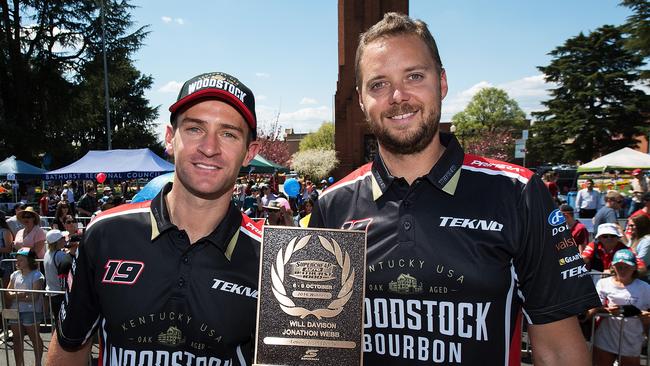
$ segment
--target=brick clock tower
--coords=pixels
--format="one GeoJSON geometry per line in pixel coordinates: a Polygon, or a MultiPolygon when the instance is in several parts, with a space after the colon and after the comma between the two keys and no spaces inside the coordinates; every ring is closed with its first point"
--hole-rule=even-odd
{"type": "Polygon", "coordinates": [[[408,0],[338,0],[338,53],[339,75],[335,97],[335,144],[340,164],[334,174],[338,180],[365,163],[372,160],[377,150],[376,140],[373,135],[368,132],[364,116],[358,104],[358,98],[355,88],[355,56],[359,35],[381,19],[386,12],[397,12],[408,14],[408,0]]]}

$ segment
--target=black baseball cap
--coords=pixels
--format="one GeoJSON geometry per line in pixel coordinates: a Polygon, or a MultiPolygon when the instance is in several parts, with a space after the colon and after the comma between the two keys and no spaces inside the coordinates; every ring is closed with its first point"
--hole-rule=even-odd
{"type": "Polygon", "coordinates": [[[170,120],[173,125],[175,117],[182,109],[196,103],[201,100],[210,99],[217,99],[227,103],[237,109],[251,128],[253,139],[256,139],[256,125],[255,102],[253,92],[236,78],[228,74],[220,72],[209,72],[193,77],[184,83],[174,104],[168,108],[171,113],[170,120]]]}

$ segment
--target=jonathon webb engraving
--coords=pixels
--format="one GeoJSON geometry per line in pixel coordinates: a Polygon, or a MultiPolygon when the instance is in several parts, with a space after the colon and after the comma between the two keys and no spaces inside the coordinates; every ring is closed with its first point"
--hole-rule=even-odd
{"type": "Polygon", "coordinates": [[[255,365],[325,365],[335,357],[347,365],[361,365],[362,311],[364,290],[365,242],[365,233],[357,231],[302,229],[282,227],[264,227],[262,261],[260,273],[260,294],[258,312],[258,329],[255,365]]]}

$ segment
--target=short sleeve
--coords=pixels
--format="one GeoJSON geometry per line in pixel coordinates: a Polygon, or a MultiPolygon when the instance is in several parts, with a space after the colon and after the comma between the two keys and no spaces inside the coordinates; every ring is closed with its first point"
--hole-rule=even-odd
{"type": "Polygon", "coordinates": [[[46,234],[44,230],[40,228],[36,228],[36,230],[34,238],[34,242],[43,241],[45,241],[46,237],[46,234]]]}
{"type": "Polygon", "coordinates": [[[69,351],[73,351],[81,347],[93,333],[97,326],[100,314],[99,311],[99,303],[94,282],[94,277],[95,267],[92,260],[93,231],[89,231],[81,244],[79,248],[79,255],[73,267],[73,280],[71,289],[66,288],[66,297],[61,308],[57,325],[57,334],[60,345],[65,349],[69,351]]]}
{"type": "Polygon", "coordinates": [[[587,245],[583,251],[582,250],[581,256],[584,258],[592,259],[594,255],[595,251],[595,244],[596,243],[592,242],[588,244],[587,245]]]}
{"type": "Polygon", "coordinates": [[[605,306],[606,304],[607,294],[604,288],[605,286],[605,281],[607,281],[607,279],[599,279],[596,285],[596,291],[600,299],[602,305],[605,306]]]}
{"type": "Polygon", "coordinates": [[[533,175],[523,189],[519,205],[521,228],[514,258],[514,265],[523,302],[524,310],[531,324],[544,324],[574,316],[588,309],[599,306],[599,301],[590,277],[563,215],[555,206],[548,191],[539,177],[533,175]]]}

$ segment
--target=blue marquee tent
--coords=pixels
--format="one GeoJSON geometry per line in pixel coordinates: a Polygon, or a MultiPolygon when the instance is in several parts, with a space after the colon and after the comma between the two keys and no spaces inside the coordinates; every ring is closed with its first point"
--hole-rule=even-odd
{"type": "Polygon", "coordinates": [[[102,151],[90,150],[87,154],[77,161],[65,167],[45,173],[44,180],[94,180],[97,173],[105,173],[108,179],[149,179],[174,170],[174,165],[166,161],[145,147],[144,149],[119,149],[102,151]]]}
{"type": "Polygon", "coordinates": [[[18,160],[15,156],[11,156],[6,159],[0,163],[0,177],[6,178],[7,174],[14,174],[16,178],[20,180],[25,179],[40,179],[45,172],[46,174],[46,170],[37,167],[20,160],[18,160]]]}

